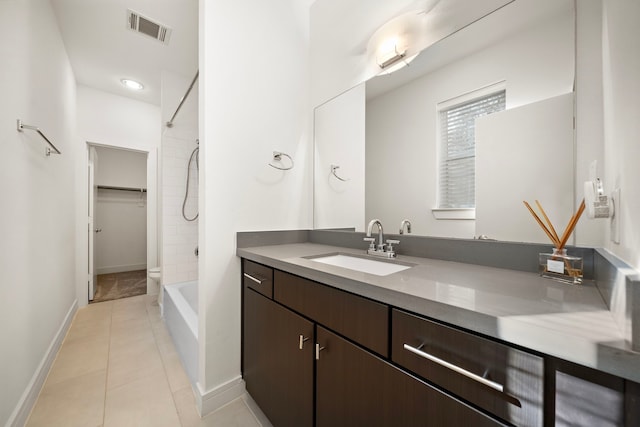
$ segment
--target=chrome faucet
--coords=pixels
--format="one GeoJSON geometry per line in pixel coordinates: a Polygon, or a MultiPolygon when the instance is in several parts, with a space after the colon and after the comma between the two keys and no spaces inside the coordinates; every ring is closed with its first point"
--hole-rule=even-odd
{"type": "Polygon", "coordinates": [[[383,252],[384,252],[384,248],[385,244],[384,245],[383,227],[379,219],[374,219],[369,222],[367,230],[367,238],[371,238],[373,226],[376,225],[378,226],[378,241],[377,250],[383,252]]]}
{"type": "Polygon", "coordinates": [[[404,219],[401,223],[399,231],[399,234],[404,234],[404,231],[406,225],[406,227],[407,234],[411,234],[411,223],[408,219],[404,219]]]}
{"type": "Polygon", "coordinates": [[[377,218],[369,222],[366,235],[368,236],[363,239],[370,243],[367,254],[371,255],[382,256],[388,258],[395,258],[396,256],[392,245],[401,243],[397,240],[387,240],[387,244],[385,249],[383,230],[381,222],[377,218]],[[375,243],[375,239],[372,235],[373,228],[376,224],[378,228],[378,243],[376,247],[375,243]]]}

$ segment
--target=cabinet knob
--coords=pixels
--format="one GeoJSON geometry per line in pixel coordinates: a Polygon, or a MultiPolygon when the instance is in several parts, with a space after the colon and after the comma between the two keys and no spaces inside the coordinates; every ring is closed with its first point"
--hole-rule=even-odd
{"type": "Polygon", "coordinates": [[[299,337],[299,349],[302,350],[303,350],[304,344],[304,342],[308,341],[309,339],[308,337],[304,337],[304,335],[300,334],[299,337]]]}
{"type": "Polygon", "coordinates": [[[324,350],[325,348],[326,347],[321,347],[320,344],[316,343],[315,346],[316,360],[319,360],[320,358],[320,351],[324,350]]]}

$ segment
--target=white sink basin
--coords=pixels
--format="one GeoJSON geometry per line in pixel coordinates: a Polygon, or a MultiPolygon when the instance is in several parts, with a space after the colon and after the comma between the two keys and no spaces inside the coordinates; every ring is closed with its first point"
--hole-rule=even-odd
{"type": "Polygon", "coordinates": [[[386,261],[343,254],[331,253],[333,254],[322,255],[314,257],[308,257],[310,260],[322,263],[345,268],[353,270],[380,276],[384,276],[408,269],[414,266],[390,261],[386,261]]]}

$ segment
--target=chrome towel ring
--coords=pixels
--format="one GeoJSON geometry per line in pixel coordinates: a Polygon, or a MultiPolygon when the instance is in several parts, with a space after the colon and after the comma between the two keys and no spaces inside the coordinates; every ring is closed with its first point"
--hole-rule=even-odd
{"type": "Polygon", "coordinates": [[[273,153],[273,157],[272,161],[268,165],[276,169],[283,170],[289,170],[293,168],[294,166],[294,162],[290,155],[286,154],[286,153],[274,151],[273,153]],[[291,164],[287,167],[283,166],[275,165],[272,162],[275,162],[282,163],[282,156],[284,156],[288,158],[291,164]]]}
{"type": "Polygon", "coordinates": [[[332,164],[330,167],[331,174],[336,178],[339,180],[345,182],[350,180],[347,178],[343,178],[338,175],[336,171],[341,166],[332,164]]]}

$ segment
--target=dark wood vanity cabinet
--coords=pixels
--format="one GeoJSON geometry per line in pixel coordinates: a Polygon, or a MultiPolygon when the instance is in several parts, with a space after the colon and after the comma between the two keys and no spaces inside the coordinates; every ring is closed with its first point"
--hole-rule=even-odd
{"type": "Polygon", "coordinates": [[[317,326],[317,341],[321,349],[316,365],[316,427],[348,427],[357,426],[378,427],[401,426],[405,427],[420,426],[502,426],[499,422],[452,397],[421,381],[389,363],[321,326],[317,326]]]}
{"type": "Polygon", "coordinates": [[[313,323],[283,307],[250,288],[244,288],[243,333],[243,373],[247,390],[275,426],[297,426],[304,427],[313,425],[313,359],[314,327],[313,323]]]}
{"type": "Polygon", "coordinates": [[[247,390],[275,427],[328,426],[447,426],[452,425],[499,426],[504,424],[395,366],[389,360],[389,342],[390,306],[275,270],[273,274],[272,300],[266,287],[245,275],[264,280],[271,276],[256,263],[243,262],[243,306],[242,368],[247,390]]]}
{"type": "Polygon", "coordinates": [[[242,338],[242,370],[247,390],[275,427],[398,426],[617,426],[640,427],[640,385],[614,376],[546,356],[539,355],[356,295],[243,259],[242,338]]]}
{"type": "Polygon", "coordinates": [[[273,269],[244,259],[243,266],[243,288],[249,288],[254,290],[271,299],[273,295],[273,269]]]}
{"type": "Polygon", "coordinates": [[[588,426],[609,427],[617,427],[621,426],[634,427],[640,426],[640,384],[589,368],[553,358],[547,357],[545,385],[549,396],[546,411],[547,420],[546,425],[552,425],[558,427],[588,426]]]}
{"type": "Polygon", "coordinates": [[[542,357],[418,316],[396,309],[392,309],[392,359],[395,363],[485,410],[515,425],[533,427],[543,425],[544,403],[543,385],[544,381],[544,361],[542,357]]]}
{"type": "Polygon", "coordinates": [[[275,270],[274,275],[274,300],[311,319],[316,323],[321,324],[362,345],[368,349],[385,357],[388,357],[389,327],[389,306],[293,275],[275,270]]]}

